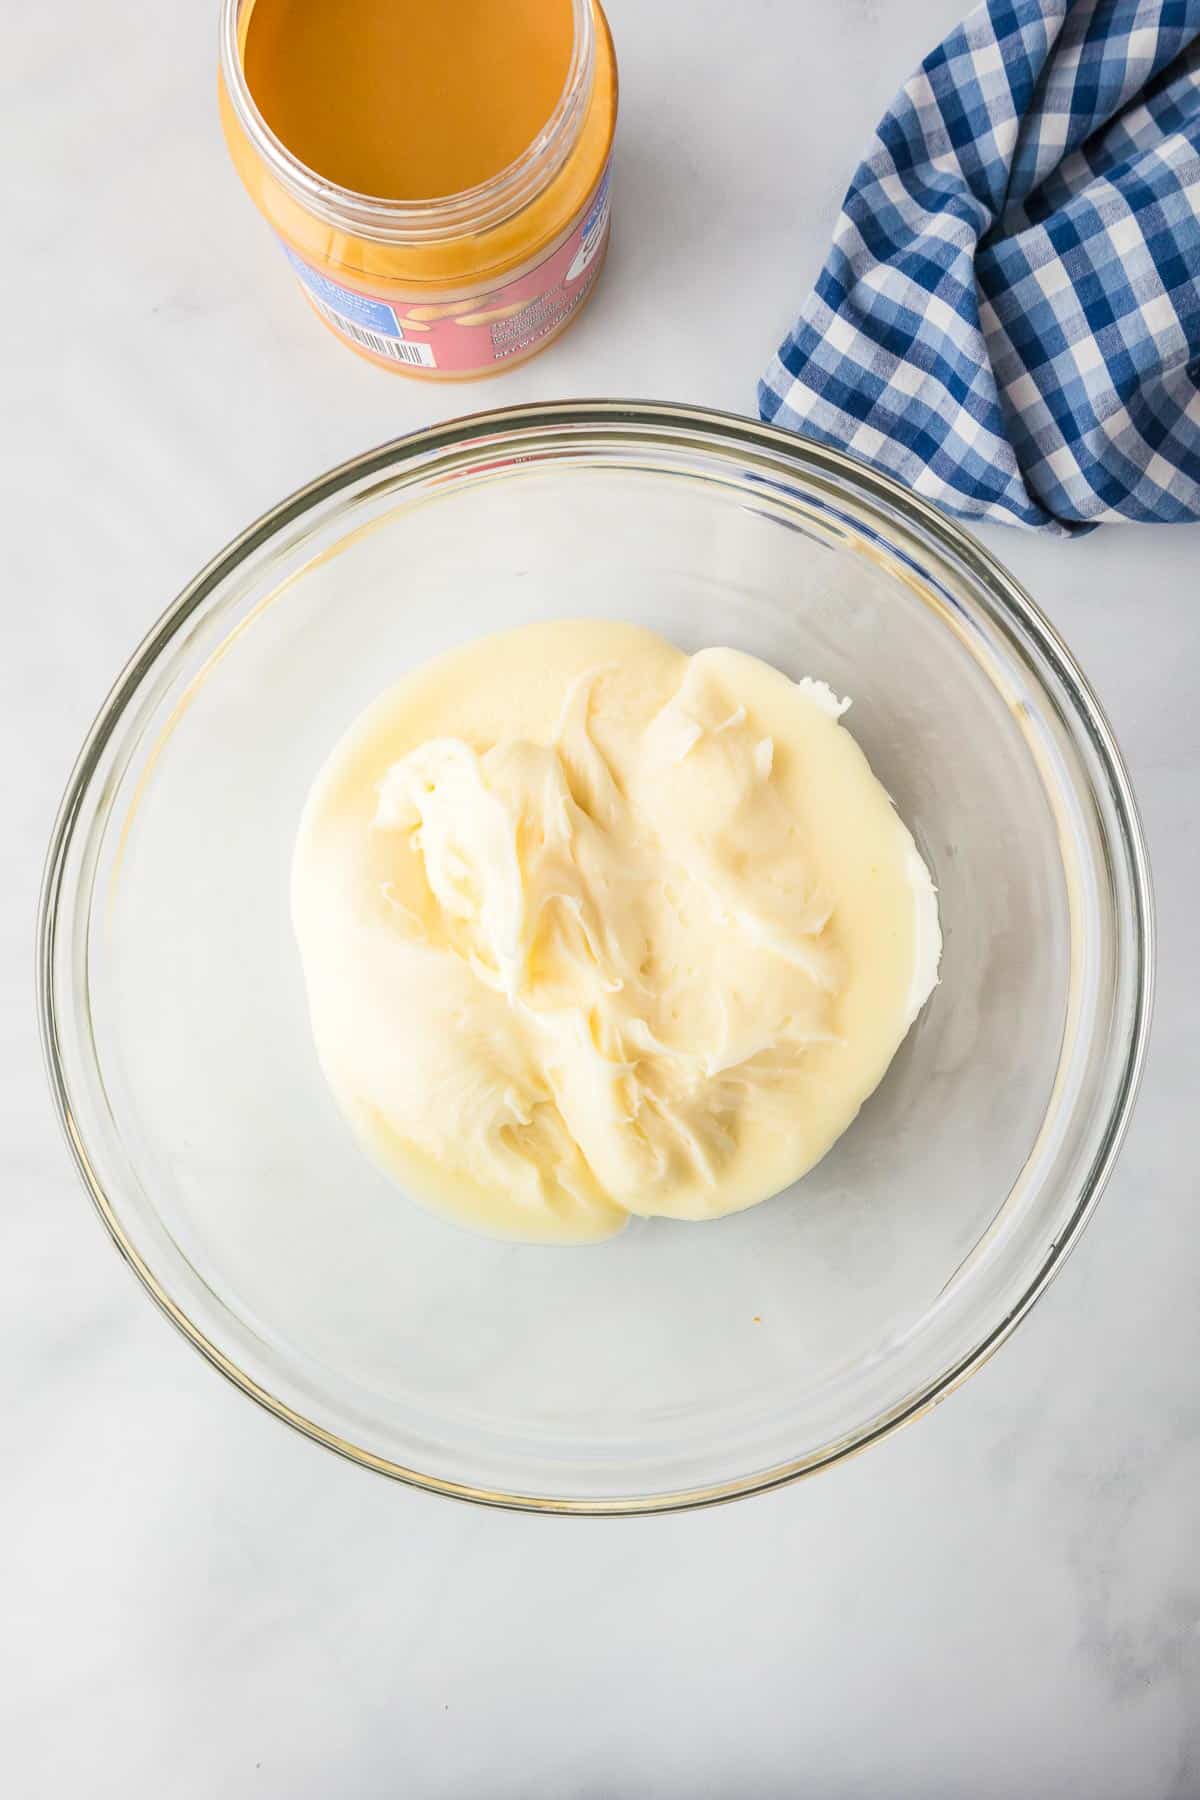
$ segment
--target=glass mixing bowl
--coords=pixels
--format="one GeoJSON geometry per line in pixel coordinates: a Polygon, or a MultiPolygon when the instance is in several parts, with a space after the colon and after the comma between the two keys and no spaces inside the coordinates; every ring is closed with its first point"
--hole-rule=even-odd
{"type": "Polygon", "coordinates": [[[496,411],[432,429],[357,458],[283,503],[219,556],[169,609],[122,674],[83,749],[51,842],[41,922],[41,1001],[51,1080],[77,1163],[110,1232],[161,1309],[242,1389],[305,1433],[373,1468],[447,1494],[552,1511],[631,1513],[724,1499],[793,1478],[854,1451],[945,1395],[1002,1341],[1049,1281],[1095,1205],[1128,1121],[1149,1025],[1152,929],[1147,864],[1128,781],[1105,718],[1067,650],[1019,587],[972,538],[895,484],[833,450],[750,422],[677,407],[592,402],[496,411]],[[465,1234],[414,1204],[367,1161],[334,1108],[314,1055],[287,902],[291,841],[310,781],[345,726],[406,668],[479,634],[553,616],[615,616],[651,626],[686,649],[728,643],[855,698],[847,719],[935,873],[945,939],[941,983],[856,1123],[804,1182],[755,1209],[711,1224],[641,1221],[600,1247],[544,1250],[465,1234]]]}

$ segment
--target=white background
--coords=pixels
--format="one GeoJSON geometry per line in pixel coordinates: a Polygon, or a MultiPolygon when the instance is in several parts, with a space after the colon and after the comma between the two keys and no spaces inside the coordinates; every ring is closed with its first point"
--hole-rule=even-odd
{"type": "Polygon", "coordinates": [[[1163,982],[1144,1097],[1119,1172],[1070,1266],[1006,1349],[938,1412],[846,1466],[774,1496],[674,1519],[598,1523],[489,1514],[405,1491],[323,1453],[250,1405],[170,1331],[110,1249],[71,1172],[46,1101],[32,1018],[32,917],[42,849],[77,744],[123,657],[194,570],[258,512],[341,457],[454,412],[572,394],[684,399],[752,412],[755,380],[815,274],[850,171],[889,95],[958,15],[964,0],[611,0],[623,85],[612,258],[590,310],[555,349],[496,383],[437,388],[380,372],[337,348],[293,292],[284,263],[228,167],[215,119],[213,0],[143,6],[60,0],[10,16],[0,78],[4,198],[0,732],[5,856],[0,891],[2,1438],[0,1751],[13,1795],[313,1800],[391,1795],[606,1800],[611,1796],[1084,1796],[1182,1800],[1200,1794],[1200,1212],[1196,1185],[1200,603],[1196,528],[1111,528],[1068,545],[994,530],[986,535],[1063,629],[1108,706],[1140,793],[1158,880],[1163,982]]]}

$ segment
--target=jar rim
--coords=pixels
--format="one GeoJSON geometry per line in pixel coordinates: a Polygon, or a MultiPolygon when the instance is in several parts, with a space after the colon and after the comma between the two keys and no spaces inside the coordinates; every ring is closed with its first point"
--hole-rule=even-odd
{"type": "Polygon", "coordinates": [[[577,143],[587,114],[593,88],[596,35],[592,0],[570,0],[573,18],[572,56],[558,101],[547,122],[519,157],[485,181],[459,193],[420,200],[399,200],[365,194],[328,180],[297,157],[271,129],[255,100],[245,74],[239,42],[239,20],[246,0],[221,0],[219,31],[219,67],[225,90],[238,122],[254,149],[292,199],[333,229],[386,244],[424,244],[492,229],[512,218],[551,183],[577,143]]]}

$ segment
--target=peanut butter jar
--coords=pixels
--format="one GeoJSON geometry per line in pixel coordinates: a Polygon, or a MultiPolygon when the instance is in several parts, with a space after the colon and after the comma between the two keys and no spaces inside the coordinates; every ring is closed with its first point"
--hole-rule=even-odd
{"type": "Polygon", "coordinates": [[[480,377],[526,360],[563,331],[580,312],[602,269],[609,231],[609,171],[617,107],[617,74],[611,35],[597,0],[390,0],[221,0],[219,98],[225,137],[241,181],[275,233],[310,305],[341,342],[382,367],[427,380],[480,377]]]}

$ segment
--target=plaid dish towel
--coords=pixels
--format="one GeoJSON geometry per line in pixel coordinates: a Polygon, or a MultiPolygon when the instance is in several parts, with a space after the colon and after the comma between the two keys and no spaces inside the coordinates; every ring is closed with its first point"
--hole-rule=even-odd
{"type": "Polygon", "coordinates": [[[927,58],[893,103],[853,179],[817,286],[758,389],[762,417],[845,447],[955,514],[1069,533],[1102,522],[1200,519],[1200,0],[987,0],[927,58]]]}

